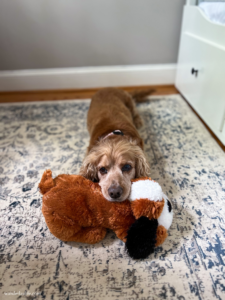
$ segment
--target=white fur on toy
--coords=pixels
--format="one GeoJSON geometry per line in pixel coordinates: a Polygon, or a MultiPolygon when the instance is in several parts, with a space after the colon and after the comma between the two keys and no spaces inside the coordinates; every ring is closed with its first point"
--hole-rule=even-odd
{"type": "Polygon", "coordinates": [[[170,227],[172,223],[173,217],[173,211],[172,206],[169,200],[165,194],[163,194],[163,197],[165,202],[162,213],[161,214],[158,219],[158,224],[163,226],[168,230],[170,227]],[[171,211],[169,211],[169,207],[171,207],[171,211]]]}
{"type": "Polygon", "coordinates": [[[134,201],[140,199],[148,199],[152,201],[162,201],[163,195],[161,187],[158,183],[154,181],[149,179],[143,180],[139,180],[132,183],[131,191],[128,199],[131,201],[134,201]]]}
{"type": "Polygon", "coordinates": [[[173,217],[173,211],[172,206],[168,198],[162,191],[162,189],[160,185],[156,182],[150,179],[141,180],[140,178],[140,180],[133,182],[131,187],[131,191],[128,200],[133,201],[141,199],[147,199],[154,202],[159,201],[163,201],[164,198],[164,206],[161,214],[157,220],[158,220],[158,225],[162,225],[163,226],[168,230],[170,227],[172,223],[173,217]]]}

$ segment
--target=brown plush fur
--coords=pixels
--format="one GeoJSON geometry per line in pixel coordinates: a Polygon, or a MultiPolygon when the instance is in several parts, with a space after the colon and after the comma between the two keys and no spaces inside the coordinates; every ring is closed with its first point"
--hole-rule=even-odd
{"type": "Polygon", "coordinates": [[[161,215],[164,205],[164,200],[155,202],[153,201],[149,201],[149,199],[139,199],[141,200],[132,201],[131,204],[132,210],[134,215],[136,219],[140,218],[141,216],[145,216],[149,218],[150,219],[154,218],[155,219],[159,219],[157,218],[161,215]]]}
{"type": "Polygon", "coordinates": [[[49,229],[53,235],[64,241],[75,241],[93,244],[98,242],[103,239],[106,233],[106,227],[116,232],[119,238],[125,241],[127,231],[135,220],[128,200],[120,203],[115,203],[107,201],[103,196],[99,185],[90,181],[79,175],[60,175],[54,179],[51,178],[52,174],[50,170],[46,170],[39,185],[40,190],[43,195],[43,202],[42,211],[49,229]]]}
{"type": "Polygon", "coordinates": [[[156,245],[155,245],[156,247],[163,243],[167,237],[168,235],[166,228],[164,226],[160,225],[159,227],[158,225],[157,232],[156,245]]]}
{"type": "Polygon", "coordinates": [[[137,130],[142,126],[142,121],[140,116],[137,111],[134,98],[140,103],[146,95],[152,94],[152,90],[143,91],[134,93],[133,97],[129,94],[121,90],[113,88],[106,88],[97,92],[93,97],[88,113],[87,124],[90,137],[90,142],[88,147],[86,156],[81,167],[80,174],[88,179],[98,181],[102,188],[102,192],[105,198],[110,201],[116,201],[112,199],[108,191],[110,187],[121,187],[123,192],[117,201],[123,201],[128,197],[131,187],[130,180],[134,178],[148,176],[149,174],[149,166],[143,150],[144,144],[137,130]],[[110,133],[116,130],[121,130],[125,136],[120,136],[114,135],[105,137],[110,133]],[[132,169],[128,172],[123,172],[122,167],[126,164],[132,165],[132,169]],[[99,171],[101,167],[107,168],[107,174],[101,174],[99,171]]]}
{"type": "MultiPolygon", "coordinates": [[[[78,175],[60,175],[53,179],[51,170],[46,170],[43,175],[39,185],[40,191],[43,195],[43,199],[42,212],[45,218],[48,227],[52,234],[64,241],[73,241],[93,244],[102,240],[106,236],[107,228],[113,230],[120,239],[125,242],[128,230],[135,220],[142,215],[146,216],[150,219],[159,215],[162,210],[164,203],[150,201],[145,199],[131,202],[127,200],[119,203],[107,201],[103,196],[99,184],[86,179],[78,175]]],[[[165,233],[159,225],[157,241],[157,245],[164,241],[165,237],[165,233]]]]}

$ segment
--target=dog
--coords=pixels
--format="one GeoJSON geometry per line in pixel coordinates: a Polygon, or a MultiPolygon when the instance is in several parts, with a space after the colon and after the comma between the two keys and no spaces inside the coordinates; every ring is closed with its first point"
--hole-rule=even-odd
{"type": "Polygon", "coordinates": [[[146,96],[150,95],[154,90],[149,90],[138,92],[131,94],[116,88],[105,88],[98,91],[92,98],[87,118],[87,125],[90,136],[90,142],[84,159],[79,174],[95,182],[99,182],[104,197],[109,201],[114,201],[121,202],[127,199],[130,193],[131,187],[131,179],[148,176],[151,171],[144,152],[144,143],[137,130],[142,126],[142,120],[136,108],[135,102],[143,102],[146,96]]]}

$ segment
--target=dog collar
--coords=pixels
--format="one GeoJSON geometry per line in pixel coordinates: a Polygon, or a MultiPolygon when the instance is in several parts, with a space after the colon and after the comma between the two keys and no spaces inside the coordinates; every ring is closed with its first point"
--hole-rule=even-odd
{"type": "Polygon", "coordinates": [[[114,130],[114,131],[106,135],[103,139],[103,140],[112,135],[119,135],[123,136],[125,134],[120,130],[114,130]]]}

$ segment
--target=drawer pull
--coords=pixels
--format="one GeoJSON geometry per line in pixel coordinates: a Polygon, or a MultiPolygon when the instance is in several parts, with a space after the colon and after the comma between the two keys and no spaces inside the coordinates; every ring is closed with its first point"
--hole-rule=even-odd
{"type": "Polygon", "coordinates": [[[195,74],[195,76],[196,78],[198,74],[198,70],[197,70],[193,68],[192,67],[191,74],[195,74]]]}

